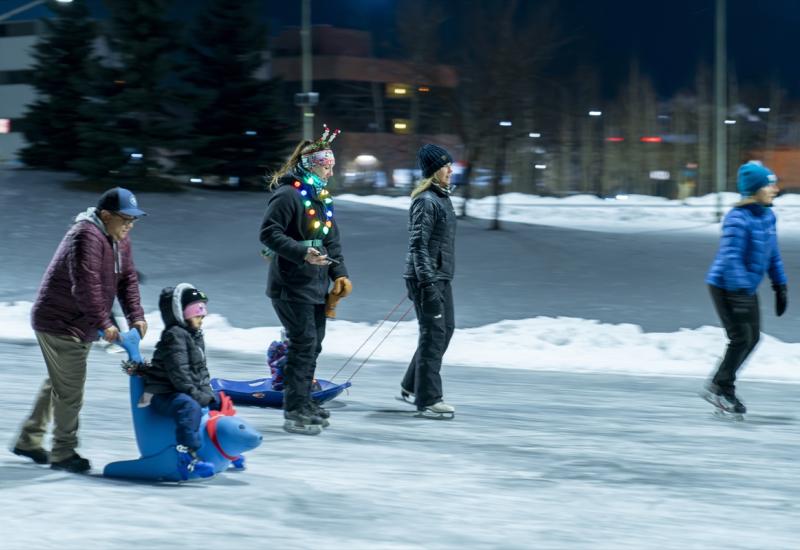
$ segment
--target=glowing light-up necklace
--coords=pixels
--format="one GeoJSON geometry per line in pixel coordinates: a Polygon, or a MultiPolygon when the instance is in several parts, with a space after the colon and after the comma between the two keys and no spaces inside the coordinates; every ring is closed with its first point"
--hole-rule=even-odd
{"type": "Polygon", "coordinates": [[[309,175],[305,179],[301,178],[296,178],[292,185],[299,193],[309,219],[309,226],[311,230],[321,231],[323,235],[327,235],[332,228],[334,212],[333,201],[327,189],[321,189],[317,194],[319,198],[324,204],[324,210],[325,218],[320,217],[311,199],[315,191],[313,176],[309,175]]]}

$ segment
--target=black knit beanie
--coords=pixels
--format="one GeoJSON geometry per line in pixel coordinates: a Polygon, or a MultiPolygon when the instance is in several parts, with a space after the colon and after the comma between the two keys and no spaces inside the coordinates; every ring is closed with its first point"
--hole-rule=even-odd
{"type": "Polygon", "coordinates": [[[433,144],[425,144],[420,149],[418,153],[418,161],[424,178],[430,178],[438,170],[447,164],[453,162],[451,155],[443,148],[433,144]]]}
{"type": "Polygon", "coordinates": [[[182,291],[181,298],[181,308],[186,308],[186,306],[192,303],[200,301],[204,302],[208,302],[208,299],[205,293],[195,288],[187,288],[182,291]]]}

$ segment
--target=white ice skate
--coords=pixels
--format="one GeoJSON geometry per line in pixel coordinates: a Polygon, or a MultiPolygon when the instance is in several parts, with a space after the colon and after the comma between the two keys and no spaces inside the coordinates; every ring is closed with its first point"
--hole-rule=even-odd
{"type": "Polygon", "coordinates": [[[415,397],[413,393],[406,390],[401,386],[401,390],[400,395],[395,398],[398,400],[404,402],[411,405],[415,405],[415,397]]]}
{"type": "Polygon", "coordinates": [[[442,401],[440,401],[432,405],[426,407],[422,410],[418,412],[417,416],[419,417],[433,419],[454,419],[455,409],[453,406],[447,404],[442,401]]]}

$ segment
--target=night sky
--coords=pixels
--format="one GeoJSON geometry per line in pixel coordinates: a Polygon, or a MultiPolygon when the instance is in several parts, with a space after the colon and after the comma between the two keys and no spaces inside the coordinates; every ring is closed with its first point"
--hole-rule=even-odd
{"type": "MultiPolygon", "coordinates": [[[[601,75],[604,95],[612,97],[627,75],[630,59],[635,56],[646,74],[653,80],[658,94],[664,98],[692,85],[697,64],[704,59],[710,66],[713,61],[714,26],[714,0],[559,0],[555,23],[570,41],[550,70],[554,74],[567,73],[577,66],[590,65],[597,67],[601,75]]],[[[728,0],[728,39],[729,67],[735,69],[742,87],[767,95],[769,79],[777,77],[793,98],[800,98],[800,77],[796,68],[797,36],[800,31],[800,0],[728,0]]],[[[400,56],[393,30],[398,0],[312,0],[312,23],[372,30],[377,55],[400,56]]],[[[274,35],[285,25],[300,25],[300,0],[264,0],[262,14],[274,35]]],[[[443,0],[453,15],[446,25],[456,26],[470,0],[443,0]]],[[[202,0],[176,0],[177,12],[186,16],[202,5],[202,0]]],[[[22,4],[25,0],[0,0],[0,13],[22,4]]],[[[102,0],[87,0],[95,12],[101,12],[102,0]]],[[[537,0],[519,0],[521,5],[533,6],[537,0]]],[[[40,13],[39,8],[26,12],[27,18],[40,13]]],[[[443,29],[443,37],[449,36],[449,29],[443,29]]],[[[457,42],[449,46],[457,49],[457,42]]]]}
{"type": "MultiPolygon", "coordinates": [[[[659,94],[664,98],[692,85],[697,64],[702,60],[713,63],[714,29],[714,0],[559,0],[559,14],[556,22],[570,40],[557,64],[564,70],[577,65],[593,65],[600,68],[606,95],[612,95],[627,75],[631,57],[636,55],[644,72],[651,77],[659,94]]],[[[766,96],[768,82],[775,75],[794,98],[800,98],[800,77],[797,70],[797,35],[800,31],[800,0],[728,0],[728,38],[729,68],[734,67],[742,84],[763,88],[766,96]]],[[[378,35],[375,42],[391,46],[393,17],[398,0],[312,0],[312,22],[371,29],[378,35]]],[[[299,25],[300,16],[300,0],[293,2],[269,2],[273,24],[299,25]]],[[[445,0],[453,11],[453,24],[457,24],[458,11],[470,0],[445,0]]],[[[521,4],[533,4],[536,0],[521,0],[521,4]]]]}

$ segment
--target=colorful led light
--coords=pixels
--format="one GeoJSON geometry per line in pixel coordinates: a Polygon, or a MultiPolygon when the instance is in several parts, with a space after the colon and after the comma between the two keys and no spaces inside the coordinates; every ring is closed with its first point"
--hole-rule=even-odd
{"type": "Polygon", "coordinates": [[[333,201],[329,192],[325,189],[316,191],[313,186],[313,180],[309,178],[307,184],[305,179],[293,181],[293,186],[297,189],[301,196],[301,200],[309,217],[309,231],[320,231],[324,235],[328,235],[333,226],[332,221],[334,214],[333,201]],[[323,221],[318,218],[319,213],[312,200],[315,196],[325,204],[324,210],[327,219],[323,221]]]}

